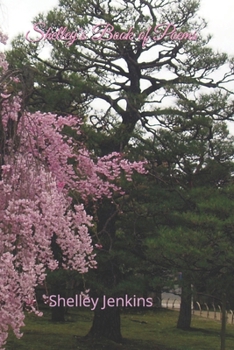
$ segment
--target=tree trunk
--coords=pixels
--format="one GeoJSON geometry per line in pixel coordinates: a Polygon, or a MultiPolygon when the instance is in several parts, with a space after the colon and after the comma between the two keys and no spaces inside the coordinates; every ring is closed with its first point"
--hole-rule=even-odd
{"type": "MultiPolygon", "coordinates": [[[[94,316],[92,326],[87,336],[99,338],[104,337],[118,343],[122,341],[120,318],[120,312],[119,308],[111,308],[107,306],[105,309],[101,310],[101,304],[94,311],[94,316]]],[[[102,203],[97,212],[98,219],[97,226],[97,234],[103,238],[101,242],[105,251],[112,251],[116,235],[116,229],[115,224],[118,211],[116,209],[111,200],[105,198],[102,203]]],[[[107,140],[103,139],[100,144],[100,147],[102,156],[109,154],[114,151],[119,153],[128,142],[137,120],[129,118],[128,120],[123,122],[120,128],[120,132],[116,138],[109,137],[107,140]]],[[[113,290],[118,282],[118,267],[110,261],[101,262],[100,260],[97,272],[100,280],[100,284],[105,288],[101,288],[102,292],[97,293],[101,301],[101,294],[106,287],[109,290],[113,290]]],[[[126,118],[127,113],[125,113],[126,118]]]]}
{"type": "Polygon", "coordinates": [[[122,339],[120,327],[120,310],[115,307],[109,307],[108,305],[103,309],[102,301],[103,299],[103,294],[106,294],[106,297],[113,297],[115,294],[115,290],[116,286],[119,282],[119,267],[114,257],[110,254],[113,248],[115,240],[115,223],[117,211],[115,206],[108,199],[103,201],[98,210],[98,217],[97,230],[102,239],[103,250],[99,252],[98,261],[98,268],[96,272],[96,286],[95,297],[99,297],[100,303],[94,311],[94,317],[92,326],[87,336],[91,336],[97,338],[104,337],[116,342],[121,342],[122,339]]]}
{"type": "MultiPolygon", "coordinates": [[[[51,272],[47,277],[48,282],[50,286],[50,294],[59,296],[58,295],[62,298],[66,298],[66,272],[61,269],[62,257],[62,252],[60,246],[57,244],[56,239],[56,235],[54,234],[52,238],[51,246],[53,253],[54,257],[59,263],[59,265],[60,269],[51,272]]],[[[63,305],[61,300],[60,306],[51,307],[51,320],[54,322],[65,322],[65,305],[63,305]]]]}
{"type": "MultiPolygon", "coordinates": [[[[65,322],[65,309],[66,311],[65,305],[61,304],[63,303],[61,302],[60,306],[51,307],[51,321],[54,322],[65,322]]],[[[60,281],[60,279],[53,281],[51,287],[51,295],[55,295],[58,296],[58,295],[62,298],[66,298],[65,285],[65,284],[60,281]]]]}
{"type": "Polygon", "coordinates": [[[186,277],[183,275],[182,287],[181,296],[181,301],[179,317],[178,319],[177,326],[178,329],[186,330],[190,329],[191,323],[191,319],[192,315],[191,311],[192,293],[191,283],[189,278],[186,281],[186,277]]]}
{"type": "Polygon", "coordinates": [[[102,308],[98,307],[95,309],[93,323],[91,328],[87,336],[87,337],[91,337],[98,338],[104,337],[113,341],[119,343],[122,341],[122,337],[120,327],[120,312],[119,308],[111,307],[106,307],[106,308],[102,310],[100,309],[102,308]]]}
{"type": "Polygon", "coordinates": [[[51,317],[51,321],[54,322],[65,322],[65,308],[62,306],[56,306],[52,308],[51,317]]]}

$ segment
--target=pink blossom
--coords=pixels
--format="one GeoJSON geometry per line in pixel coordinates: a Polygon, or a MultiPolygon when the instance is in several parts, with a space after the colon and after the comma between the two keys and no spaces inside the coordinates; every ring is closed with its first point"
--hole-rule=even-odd
{"type": "Polygon", "coordinates": [[[95,244],[95,247],[98,249],[102,249],[104,247],[100,244],[95,244]]]}
{"type": "MultiPolygon", "coordinates": [[[[104,157],[94,159],[81,142],[77,142],[73,137],[62,132],[65,126],[69,126],[77,135],[81,133],[80,129],[81,121],[75,116],[59,116],[49,113],[32,113],[22,112],[21,100],[19,95],[11,96],[3,92],[0,100],[2,124],[6,136],[9,119],[16,121],[17,129],[13,139],[9,138],[5,140],[6,153],[4,157],[4,164],[0,169],[0,323],[0,348],[3,349],[10,327],[18,338],[22,336],[21,329],[24,325],[24,310],[42,315],[37,308],[35,296],[35,287],[43,283],[46,277],[46,269],[55,270],[59,262],[55,260],[51,246],[52,237],[56,234],[56,242],[60,246],[63,256],[62,265],[64,269],[72,269],[84,274],[91,268],[96,268],[95,256],[91,238],[89,234],[89,228],[93,225],[92,218],[85,212],[85,205],[89,200],[97,201],[105,197],[111,198],[115,192],[124,193],[118,181],[124,173],[129,182],[134,171],[145,173],[144,163],[132,163],[116,152],[104,157]],[[71,192],[76,194],[80,204],[74,205],[70,196],[71,192]]],[[[0,61],[3,68],[7,69],[7,62],[2,54],[0,61]]],[[[102,249],[101,244],[96,244],[96,249],[102,249]]],[[[0,35],[0,41],[4,41],[5,37],[0,35]]]]}

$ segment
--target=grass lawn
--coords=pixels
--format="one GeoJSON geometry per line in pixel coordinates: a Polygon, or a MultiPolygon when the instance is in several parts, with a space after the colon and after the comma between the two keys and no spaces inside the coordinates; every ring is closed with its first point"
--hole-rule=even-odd
{"type": "MultiPolygon", "coordinates": [[[[122,313],[122,335],[124,339],[124,344],[116,344],[110,341],[102,340],[93,342],[82,337],[87,334],[92,322],[92,312],[74,308],[69,310],[66,322],[54,324],[50,320],[50,313],[46,310],[43,317],[37,317],[32,314],[28,315],[26,319],[26,325],[23,330],[24,335],[20,340],[16,339],[14,335],[10,333],[6,348],[8,350],[100,350],[98,349],[115,350],[121,349],[124,350],[220,350],[220,322],[208,320],[194,316],[192,323],[192,329],[189,331],[181,331],[176,329],[176,324],[178,313],[173,311],[165,310],[161,310],[141,312],[128,312],[122,313]]],[[[234,325],[227,325],[227,331],[226,350],[234,350],[234,325]]]]}

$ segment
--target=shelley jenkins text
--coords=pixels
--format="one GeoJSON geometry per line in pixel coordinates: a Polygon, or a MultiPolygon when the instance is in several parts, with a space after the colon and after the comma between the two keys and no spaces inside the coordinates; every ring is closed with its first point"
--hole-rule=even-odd
{"type": "Polygon", "coordinates": [[[101,303],[101,308],[102,310],[108,307],[153,307],[153,298],[149,297],[148,298],[140,297],[135,296],[137,295],[130,296],[126,295],[122,297],[108,297],[104,295],[102,298],[97,297],[95,298],[89,297],[85,297],[81,294],[77,294],[73,297],[65,298],[59,294],[57,295],[49,295],[49,307],[61,307],[59,306],[67,307],[86,307],[92,309],[90,310],[95,310],[98,304],[101,303]]]}

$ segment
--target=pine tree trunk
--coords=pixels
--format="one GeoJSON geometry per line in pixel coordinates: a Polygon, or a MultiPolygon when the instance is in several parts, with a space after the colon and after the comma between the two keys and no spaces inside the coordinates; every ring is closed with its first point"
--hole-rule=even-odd
{"type": "MultiPolygon", "coordinates": [[[[115,294],[115,288],[119,281],[119,268],[110,253],[112,251],[115,240],[115,236],[116,230],[115,226],[116,214],[116,207],[112,204],[110,200],[104,200],[98,210],[98,221],[97,228],[98,232],[103,232],[102,243],[104,248],[100,255],[102,254],[106,257],[98,262],[97,277],[96,285],[102,286],[94,297],[98,297],[101,302],[103,299],[103,294],[108,294],[107,297],[113,297],[115,294]]],[[[94,311],[94,317],[92,326],[87,336],[95,337],[97,338],[104,337],[116,342],[121,342],[122,339],[120,325],[120,310],[115,307],[109,307],[107,306],[103,309],[102,301],[94,311]]]]}
{"type": "MultiPolygon", "coordinates": [[[[49,281],[50,289],[50,294],[53,295],[60,295],[60,297],[65,298],[66,296],[66,281],[65,274],[62,269],[60,269],[53,271],[50,275],[49,281]]],[[[54,322],[65,322],[65,306],[61,304],[60,306],[51,307],[51,320],[54,322]]],[[[56,243],[56,235],[54,234],[52,238],[51,246],[54,256],[54,257],[58,262],[59,260],[59,266],[61,267],[62,258],[62,254],[60,246],[56,243]]]]}
{"type": "Polygon", "coordinates": [[[59,307],[57,306],[52,308],[51,317],[51,321],[54,322],[65,322],[65,308],[62,306],[59,307]]]}
{"type": "MultiPolygon", "coordinates": [[[[65,322],[65,310],[66,310],[65,306],[61,304],[60,306],[51,307],[51,321],[54,322],[65,322]]],[[[63,285],[59,279],[54,281],[53,282],[51,288],[51,295],[60,295],[61,298],[66,298],[65,288],[65,284],[63,282],[63,285]]]]}
{"type": "Polygon", "coordinates": [[[181,302],[179,316],[177,324],[177,328],[179,329],[186,330],[190,329],[191,323],[191,319],[192,315],[191,311],[192,293],[191,283],[189,278],[186,281],[186,276],[183,275],[182,289],[181,294],[181,302]]]}
{"type": "Polygon", "coordinates": [[[104,308],[106,309],[101,310],[100,307],[95,309],[93,323],[91,328],[87,336],[88,337],[100,338],[103,337],[111,340],[115,342],[119,343],[122,341],[122,337],[120,327],[120,312],[119,308],[109,307],[104,308]]]}

